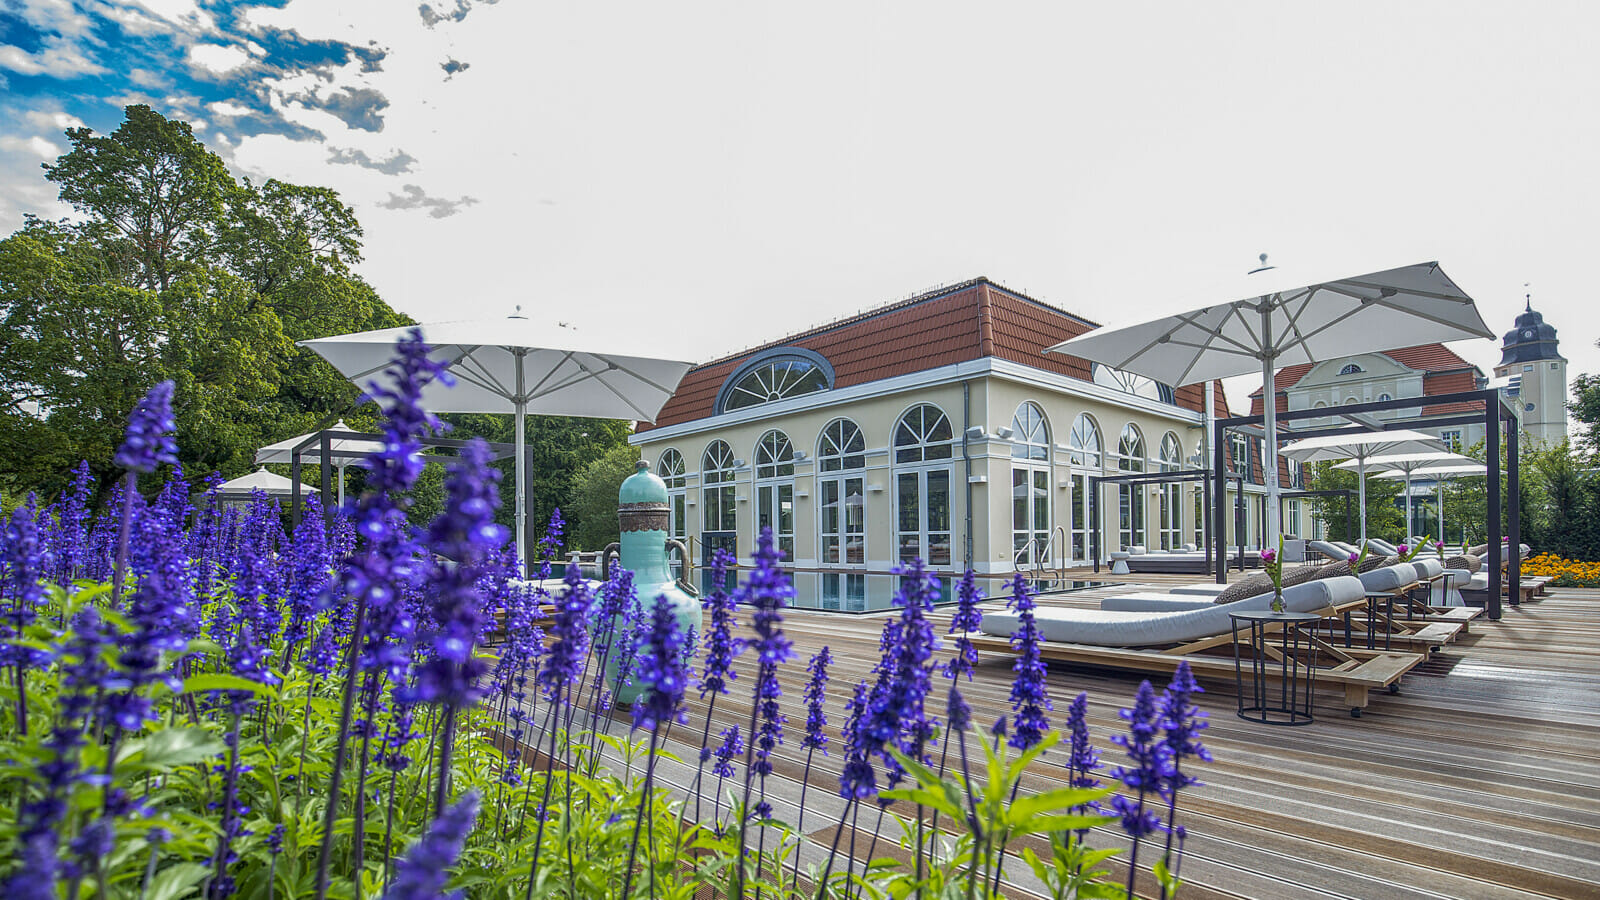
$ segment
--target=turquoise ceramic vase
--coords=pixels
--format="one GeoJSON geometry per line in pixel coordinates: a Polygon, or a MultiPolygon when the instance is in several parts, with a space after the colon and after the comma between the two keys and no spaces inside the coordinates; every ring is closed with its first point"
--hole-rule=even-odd
{"type": "MultiPolygon", "coordinates": [[[[702,634],[702,610],[700,602],[679,588],[668,561],[666,544],[670,508],[666,484],[650,471],[647,461],[639,460],[636,472],[624,481],[619,492],[620,565],[633,573],[637,600],[647,617],[659,596],[666,597],[686,634],[691,627],[697,637],[702,634]]],[[[631,659],[634,653],[626,652],[620,642],[608,656],[606,671],[607,685],[618,685],[618,671],[624,658],[631,659]]],[[[615,703],[631,705],[641,692],[637,685],[626,683],[615,689],[615,703]]],[[[620,616],[612,625],[612,634],[619,634],[625,626],[620,616]]]]}

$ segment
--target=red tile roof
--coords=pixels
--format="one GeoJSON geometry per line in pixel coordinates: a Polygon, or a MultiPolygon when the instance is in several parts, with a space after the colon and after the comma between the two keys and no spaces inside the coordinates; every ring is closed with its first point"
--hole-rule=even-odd
{"type": "MultiPolygon", "coordinates": [[[[686,374],[653,425],[639,423],[639,432],[712,416],[719,391],[729,375],[753,357],[775,348],[796,347],[812,351],[827,359],[834,371],[836,388],[852,386],[989,356],[1084,380],[1091,379],[1091,364],[1079,358],[1041,352],[1046,348],[1099,326],[1092,322],[1006,288],[985,278],[977,278],[900,301],[695,367],[686,374]]],[[[1202,409],[1203,393],[1197,385],[1175,390],[1177,404],[1192,410],[1202,409]]],[[[1225,415],[1225,402],[1219,390],[1218,415],[1225,415]]]]}
{"type": "MultiPolygon", "coordinates": [[[[1387,351],[1382,354],[1409,368],[1424,372],[1424,396],[1475,389],[1476,367],[1440,343],[1433,343],[1387,351]],[[1440,376],[1451,376],[1448,380],[1440,381],[1440,376]]],[[[1312,364],[1297,364],[1279,369],[1275,377],[1275,385],[1278,393],[1276,407],[1279,412],[1287,412],[1287,397],[1285,391],[1299,382],[1312,369],[1312,364]]],[[[1251,395],[1251,415],[1260,415],[1262,411],[1262,388],[1257,388],[1251,395]]],[[[1436,411],[1453,412],[1458,410],[1435,407],[1424,410],[1424,416],[1436,411]]],[[[1477,409],[1475,405],[1468,404],[1469,409],[1477,409]]]]}

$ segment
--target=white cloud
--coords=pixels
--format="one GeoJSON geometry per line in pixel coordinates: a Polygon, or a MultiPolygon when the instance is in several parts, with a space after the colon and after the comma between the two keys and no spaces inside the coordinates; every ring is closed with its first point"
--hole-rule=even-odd
{"type": "Polygon", "coordinates": [[[252,114],[254,111],[247,107],[228,101],[218,101],[209,104],[208,108],[215,114],[222,117],[233,118],[252,114]]]}
{"type": "Polygon", "coordinates": [[[235,45],[197,44],[190,48],[188,60],[191,67],[215,75],[223,75],[231,73],[252,63],[251,54],[244,48],[235,45]]]}
{"type": "Polygon", "coordinates": [[[59,110],[30,110],[25,115],[26,120],[41,129],[59,132],[72,127],[82,127],[86,124],[78,117],[59,110]]]}
{"type": "Polygon", "coordinates": [[[134,68],[128,71],[128,78],[133,84],[143,87],[154,89],[161,89],[171,86],[171,80],[157,72],[142,68],[134,68]]]}
{"type": "Polygon", "coordinates": [[[55,38],[47,38],[43,49],[38,54],[30,54],[13,45],[0,45],[0,69],[7,69],[25,75],[47,75],[58,78],[65,78],[104,73],[106,69],[83,55],[76,46],[55,38]]]}
{"type": "Polygon", "coordinates": [[[209,34],[217,32],[217,25],[213,16],[192,0],[138,0],[134,5],[141,7],[153,15],[183,31],[191,33],[209,34]]]}
{"type": "Polygon", "coordinates": [[[88,33],[92,24],[91,18],[80,12],[70,0],[22,0],[16,11],[27,22],[42,31],[58,33],[69,38],[82,37],[88,33]]]}
{"type": "Polygon", "coordinates": [[[25,138],[14,136],[2,136],[0,140],[0,151],[27,153],[43,159],[53,159],[62,154],[62,149],[44,137],[36,136],[25,138]]]}

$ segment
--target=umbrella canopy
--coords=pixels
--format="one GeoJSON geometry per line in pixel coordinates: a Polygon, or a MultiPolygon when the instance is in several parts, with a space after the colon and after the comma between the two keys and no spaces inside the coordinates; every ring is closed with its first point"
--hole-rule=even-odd
{"type": "MultiPolygon", "coordinates": [[[[424,407],[435,413],[498,413],[515,415],[516,547],[525,564],[526,490],[525,415],[536,414],[653,421],[692,364],[659,357],[659,346],[625,345],[610,338],[590,345],[562,326],[537,323],[519,314],[510,317],[418,325],[433,360],[448,364],[455,383],[431,382],[421,395],[424,407]]],[[[302,341],[362,388],[389,365],[396,342],[412,331],[409,326],[302,341]]]]}
{"type": "Polygon", "coordinates": [[[1389,430],[1327,435],[1295,441],[1282,449],[1283,455],[1301,462],[1352,459],[1357,463],[1360,516],[1360,536],[1363,544],[1367,537],[1367,521],[1365,501],[1365,473],[1368,460],[1382,456],[1405,456],[1419,453],[1442,452],[1445,448],[1443,442],[1429,435],[1409,430],[1389,430]]]}
{"type": "MultiPolygon", "coordinates": [[[[338,499],[342,506],[345,498],[345,468],[350,464],[361,460],[382,449],[382,443],[378,441],[346,438],[330,439],[329,463],[338,469],[338,499]]],[[[313,432],[282,440],[258,449],[254,457],[257,464],[292,464],[294,448],[319,436],[322,432],[313,432]]],[[[322,464],[320,442],[315,442],[301,451],[300,457],[303,463],[322,464]]],[[[352,430],[342,419],[325,430],[335,432],[348,432],[352,430]]]]}
{"type": "Polygon", "coordinates": [[[1405,480],[1406,486],[1409,522],[1410,487],[1413,477],[1435,479],[1440,539],[1444,540],[1444,509],[1443,482],[1456,477],[1483,476],[1487,472],[1486,463],[1456,454],[1448,454],[1455,460],[1444,460],[1428,463],[1414,468],[1392,469],[1377,473],[1375,477],[1393,480],[1405,480]]]}
{"type": "Polygon", "coordinates": [[[263,492],[269,496],[286,497],[293,493],[293,481],[270,472],[263,467],[257,471],[222,483],[217,488],[218,492],[225,496],[251,496],[258,492],[263,492]]]}
{"type": "Polygon", "coordinates": [[[1098,329],[1049,348],[1047,352],[1068,354],[1177,386],[1261,371],[1264,382],[1269,543],[1276,542],[1278,502],[1275,371],[1278,367],[1431,342],[1493,336],[1470,299],[1433,261],[1352,276],[1310,279],[1264,264],[1262,268],[1252,271],[1240,285],[1219,295],[1222,301],[1137,325],[1114,329],[1098,329]]]}
{"type": "MultiPolygon", "coordinates": [[[[1412,523],[1412,504],[1410,472],[1424,467],[1445,465],[1453,463],[1476,462],[1470,458],[1450,451],[1426,451],[1415,453],[1398,453],[1369,457],[1364,460],[1365,466],[1375,468],[1392,467],[1392,470],[1404,473],[1406,529],[1409,535],[1412,523]]],[[[1335,468],[1360,469],[1361,463],[1354,459],[1335,464],[1335,468]]]]}

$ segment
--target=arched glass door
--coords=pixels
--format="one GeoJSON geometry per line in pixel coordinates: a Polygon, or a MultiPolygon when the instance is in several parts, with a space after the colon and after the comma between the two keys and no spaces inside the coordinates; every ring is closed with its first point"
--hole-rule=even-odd
{"type": "Polygon", "coordinates": [[[950,465],[954,435],[949,420],[939,408],[929,404],[920,404],[907,411],[897,423],[894,433],[897,559],[904,563],[919,558],[931,567],[949,567],[952,563],[952,471],[950,465]]]}
{"type": "Polygon", "coordinates": [[[1094,419],[1086,414],[1079,414],[1074,422],[1070,437],[1071,485],[1071,519],[1070,526],[1073,563],[1085,564],[1091,562],[1090,477],[1101,474],[1103,462],[1102,443],[1100,432],[1094,419]]]}
{"type": "Polygon", "coordinates": [[[703,456],[701,468],[703,523],[701,538],[704,559],[708,561],[716,550],[721,549],[737,557],[736,505],[734,482],[736,461],[731,448],[726,442],[717,439],[708,446],[703,456]]]}
{"type": "Polygon", "coordinates": [[[1014,565],[1019,568],[1038,565],[1047,561],[1050,536],[1050,442],[1048,425],[1040,408],[1030,401],[1019,405],[1012,422],[1012,494],[1013,556],[1014,565]]]}
{"type": "MultiPolygon", "coordinates": [[[[1158,524],[1160,547],[1165,550],[1177,549],[1184,544],[1182,522],[1181,483],[1161,483],[1159,491],[1159,519],[1158,524]]],[[[1162,440],[1159,459],[1160,471],[1167,473],[1175,473],[1181,470],[1183,456],[1181,443],[1176,433],[1167,431],[1162,440]]]]}
{"type": "MultiPolygon", "coordinates": [[[[1119,508],[1119,534],[1120,550],[1145,543],[1145,514],[1144,491],[1142,484],[1118,484],[1119,508]]],[[[1130,423],[1121,432],[1118,449],[1118,468],[1125,473],[1144,473],[1146,466],[1145,447],[1142,435],[1138,428],[1130,423]]]]}
{"type": "Polygon", "coordinates": [[[755,487],[757,502],[755,521],[757,535],[765,528],[771,528],[775,546],[784,554],[784,559],[792,562],[794,555],[794,456],[791,441],[782,431],[772,430],[763,435],[757,444],[755,455],[755,487]]]}

